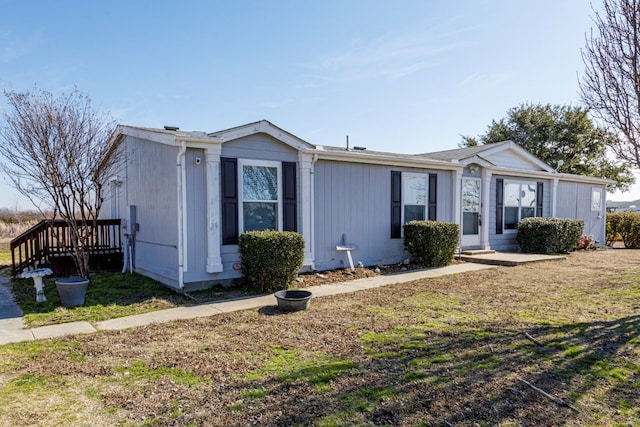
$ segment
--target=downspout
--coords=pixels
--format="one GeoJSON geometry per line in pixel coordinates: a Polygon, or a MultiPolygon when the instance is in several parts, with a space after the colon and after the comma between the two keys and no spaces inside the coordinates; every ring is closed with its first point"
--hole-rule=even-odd
{"type": "Polygon", "coordinates": [[[311,224],[310,231],[310,238],[311,240],[310,245],[312,256],[312,261],[311,268],[315,271],[315,252],[314,248],[315,242],[315,180],[315,165],[318,160],[318,155],[319,154],[315,153],[312,158],[311,164],[310,177],[310,220],[311,224]]]}
{"type": "Polygon", "coordinates": [[[179,228],[178,239],[178,281],[179,287],[182,291],[184,288],[184,277],[186,257],[184,249],[186,242],[186,236],[185,231],[186,227],[185,212],[184,212],[186,205],[186,173],[183,162],[187,147],[186,141],[182,141],[181,147],[177,156],[177,173],[178,195],[178,224],[179,228]]]}

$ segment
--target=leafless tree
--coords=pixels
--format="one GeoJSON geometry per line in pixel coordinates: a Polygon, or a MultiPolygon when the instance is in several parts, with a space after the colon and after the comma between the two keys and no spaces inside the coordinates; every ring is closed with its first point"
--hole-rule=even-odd
{"type": "Polygon", "coordinates": [[[587,38],[586,47],[582,52],[585,69],[580,85],[581,98],[595,117],[618,136],[616,143],[610,147],[618,158],[627,162],[635,168],[640,168],[640,0],[604,0],[602,12],[595,12],[594,22],[596,27],[587,38]]]}
{"type": "Polygon", "coordinates": [[[4,90],[11,109],[3,114],[4,122],[0,128],[0,153],[4,158],[2,169],[9,183],[30,200],[39,211],[53,210],[53,217],[64,220],[69,230],[70,248],[79,275],[87,279],[89,274],[89,248],[95,237],[96,223],[103,198],[103,186],[117,159],[109,142],[116,125],[106,114],[98,112],[92,108],[90,98],[76,89],[68,94],[57,96],[36,87],[32,91],[21,93],[4,90]]]}

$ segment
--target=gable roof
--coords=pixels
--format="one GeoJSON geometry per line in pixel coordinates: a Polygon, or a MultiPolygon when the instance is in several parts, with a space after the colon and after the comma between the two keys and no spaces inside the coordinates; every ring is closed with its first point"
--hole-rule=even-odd
{"type": "MultiPolygon", "coordinates": [[[[451,161],[453,160],[460,161],[464,159],[472,157],[478,154],[487,150],[487,145],[480,145],[476,146],[473,146],[447,150],[420,154],[418,155],[428,157],[435,159],[451,161]]],[[[499,143],[491,144],[497,147],[505,144],[510,141],[504,141],[499,143]]]]}
{"type": "Polygon", "coordinates": [[[296,136],[278,127],[266,120],[262,120],[254,122],[220,131],[209,133],[208,136],[221,139],[223,143],[229,141],[260,133],[266,134],[284,143],[297,150],[311,149],[315,149],[315,146],[296,136]]]}
{"type": "Polygon", "coordinates": [[[419,155],[434,159],[457,162],[464,164],[478,163],[483,166],[491,166],[509,168],[513,168],[517,165],[519,168],[549,172],[555,172],[553,168],[516,143],[510,140],[501,142],[429,153],[419,155]]]}
{"type": "Polygon", "coordinates": [[[589,176],[559,173],[515,142],[509,141],[421,154],[405,154],[367,150],[363,149],[316,145],[310,143],[278,127],[265,119],[255,122],[211,133],[182,131],[170,128],[162,129],[119,125],[112,136],[111,142],[115,150],[125,135],[139,137],[165,144],[173,145],[186,144],[193,147],[208,148],[215,146],[221,147],[224,143],[260,133],[266,134],[315,160],[320,159],[403,167],[430,168],[441,170],[458,170],[470,164],[477,164],[499,172],[524,176],[532,176],[547,178],[552,175],[563,180],[599,184],[610,184],[614,181],[589,176]]]}

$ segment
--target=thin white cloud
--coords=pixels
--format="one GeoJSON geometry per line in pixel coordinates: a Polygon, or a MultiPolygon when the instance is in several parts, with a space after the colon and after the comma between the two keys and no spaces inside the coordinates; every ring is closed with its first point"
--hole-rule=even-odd
{"type": "Polygon", "coordinates": [[[511,74],[507,73],[500,73],[490,74],[478,72],[474,72],[476,73],[469,74],[456,85],[461,88],[470,87],[494,87],[499,85],[503,83],[511,78],[511,74]]]}
{"type": "Polygon", "coordinates": [[[7,29],[0,30],[0,63],[8,63],[29,54],[44,43],[44,37],[40,31],[29,35],[18,34],[11,30],[7,29]]]}
{"type": "Polygon", "coordinates": [[[295,98],[297,99],[290,98],[274,101],[265,101],[260,104],[262,108],[269,109],[277,109],[281,108],[294,107],[306,105],[310,103],[313,103],[321,99],[320,97],[304,97],[302,98],[295,98]]]}
{"type": "Polygon", "coordinates": [[[471,46],[473,43],[463,40],[457,40],[456,35],[463,30],[448,34],[442,34],[435,37],[420,35],[389,33],[369,41],[357,40],[353,41],[347,48],[330,53],[305,65],[307,73],[301,87],[323,86],[329,83],[342,82],[351,82],[381,79],[393,80],[400,79],[443,62],[445,54],[471,46]]]}

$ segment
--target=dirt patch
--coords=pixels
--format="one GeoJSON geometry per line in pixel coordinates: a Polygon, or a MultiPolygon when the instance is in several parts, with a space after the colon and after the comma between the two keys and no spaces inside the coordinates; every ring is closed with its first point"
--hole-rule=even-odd
{"type": "MultiPolygon", "coordinates": [[[[300,288],[325,284],[332,283],[336,283],[353,280],[381,275],[392,274],[401,272],[418,270],[424,268],[420,265],[408,262],[370,267],[355,267],[353,271],[350,268],[300,274],[297,282],[292,285],[295,287],[300,288]]],[[[452,264],[458,264],[465,262],[453,259],[452,264]]]]}
{"type": "MultiPolygon", "coordinates": [[[[567,260],[491,269],[316,299],[308,310],[289,314],[252,310],[131,329],[0,347],[0,425],[52,425],[88,423],[94,425],[274,425],[398,425],[402,426],[551,425],[640,424],[640,345],[640,251],[617,250],[574,253],[567,260]],[[523,383],[520,378],[578,409],[560,405],[523,383]]],[[[341,271],[331,277],[345,277],[341,271]]]]}

